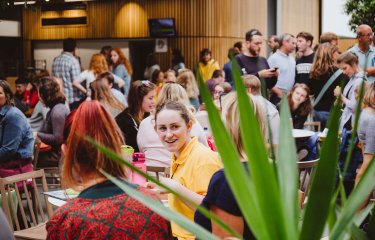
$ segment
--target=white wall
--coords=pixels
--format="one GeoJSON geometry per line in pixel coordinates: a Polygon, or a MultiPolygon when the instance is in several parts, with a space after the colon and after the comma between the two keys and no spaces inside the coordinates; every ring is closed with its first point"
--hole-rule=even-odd
{"type": "Polygon", "coordinates": [[[355,37],[355,34],[350,29],[348,24],[350,17],[344,13],[344,5],[347,0],[322,0],[322,33],[327,32],[333,32],[342,37],[355,37]]]}
{"type": "Polygon", "coordinates": [[[1,20],[0,18],[0,36],[11,37],[20,37],[21,35],[20,23],[19,21],[1,20]]]}
{"type": "MultiPolygon", "coordinates": [[[[129,59],[129,52],[128,41],[122,40],[108,40],[102,39],[104,40],[77,40],[77,49],[76,53],[81,59],[82,68],[87,69],[92,55],[99,52],[102,46],[109,45],[113,47],[119,47],[124,52],[125,56],[129,59]]],[[[62,51],[62,41],[36,41],[34,45],[34,60],[46,60],[46,68],[51,74],[51,69],[52,63],[54,58],[59,55],[62,51]]]]}

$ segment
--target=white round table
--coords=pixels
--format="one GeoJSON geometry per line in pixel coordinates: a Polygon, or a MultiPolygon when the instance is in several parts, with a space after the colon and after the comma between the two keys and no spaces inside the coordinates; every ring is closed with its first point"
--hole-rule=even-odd
{"type": "Polygon", "coordinates": [[[315,132],[309,130],[299,129],[293,129],[292,132],[294,138],[303,138],[310,137],[316,134],[315,133],[315,132]]]}

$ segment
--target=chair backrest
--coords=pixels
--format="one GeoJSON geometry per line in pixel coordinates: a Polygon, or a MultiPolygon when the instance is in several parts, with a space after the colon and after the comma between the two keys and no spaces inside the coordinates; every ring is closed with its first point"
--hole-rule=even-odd
{"type": "MultiPolygon", "coordinates": [[[[3,178],[0,178],[0,191],[3,209],[10,225],[15,230],[21,230],[22,222],[24,228],[27,228],[38,225],[39,221],[38,216],[38,212],[43,223],[47,220],[43,210],[36,181],[36,179],[40,179],[42,183],[42,188],[43,192],[47,192],[48,190],[47,184],[44,172],[44,170],[36,170],[38,171],[29,172],[3,178]],[[22,188],[18,187],[16,183],[22,183],[22,188]],[[14,195],[14,191],[16,197],[10,197],[14,195]],[[27,202],[25,205],[23,201],[27,202]],[[19,215],[16,214],[18,210],[19,215]],[[30,221],[26,218],[29,217],[30,221]]],[[[46,196],[44,196],[48,218],[52,217],[52,207],[48,201],[46,196]]]]}
{"type": "Polygon", "coordinates": [[[310,129],[311,130],[316,132],[320,132],[321,130],[321,122],[317,121],[312,121],[314,122],[305,122],[304,125],[305,127],[309,127],[310,129]]]}
{"type": "MultiPolygon", "coordinates": [[[[157,180],[159,180],[159,175],[160,173],[164,174],[165,172],[166,167],[165,169],[165,167],[151,166],[147,166],[146,169],[147,172],[154,173],[156,176],[157,180]]],[[[151,175],[153,175],[152,173],[151,175]]]]}
{"type": "Polygon", "coordinates": [[[299,179],[300,185],[299,183],[300,197],[300,207],[302,207],[305,200],[308,194],[308,192],[310,185],[314,172],[314,170],[319,160],[320,159],[316,159],[316,160],[309,161],[297,162],[299,175],[299,179]]]}

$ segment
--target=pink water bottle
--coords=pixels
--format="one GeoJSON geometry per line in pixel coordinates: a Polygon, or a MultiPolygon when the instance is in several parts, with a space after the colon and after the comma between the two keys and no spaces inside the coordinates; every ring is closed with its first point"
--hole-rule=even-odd
{"type": "MultiPolygon", "coordinates": [[[[146,172],[146,168],[145,155],[144,153],[136,152],[137,153],[133,153],[132,162],[135,167],[144,172],[146,172]]],[[[137,184],[143,187],[146,182],[146,179],[138,174],[134,172],[132,172],[132,183],[137,184]]]]}

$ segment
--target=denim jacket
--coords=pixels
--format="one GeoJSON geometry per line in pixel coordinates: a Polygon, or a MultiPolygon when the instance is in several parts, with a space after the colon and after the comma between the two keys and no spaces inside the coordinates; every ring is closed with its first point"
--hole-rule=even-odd
{"type": "Polygon", "coordinates": [[[22,112],[14,106],[9,106],[5,105],[0,108],[0,163],[12,160],[19,160],[32,157],[33,156],[34,140],[33,133],[29,124],[26,118],[22,112]]]}

